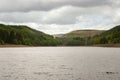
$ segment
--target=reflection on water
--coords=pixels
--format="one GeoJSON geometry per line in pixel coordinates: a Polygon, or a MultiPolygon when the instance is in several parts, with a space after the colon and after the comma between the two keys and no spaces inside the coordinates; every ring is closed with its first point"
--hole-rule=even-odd
{"type": "Polygon", "coordinates": [[[89,47],[35,47],[33,48],[0,48],[0,80],[120,80],[120,48],[99,48],[93,47],[95,48],[89,47]]]}

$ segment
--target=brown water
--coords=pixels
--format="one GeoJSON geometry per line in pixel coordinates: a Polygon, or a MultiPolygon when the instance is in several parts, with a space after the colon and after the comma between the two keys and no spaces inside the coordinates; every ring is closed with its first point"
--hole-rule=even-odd
{"type": "Polygon", "coordinates": [[[120,80],[120,48],[110,48],[90,47],[35,47],[33,48],[0,48],[0,80],[120,80]]]}

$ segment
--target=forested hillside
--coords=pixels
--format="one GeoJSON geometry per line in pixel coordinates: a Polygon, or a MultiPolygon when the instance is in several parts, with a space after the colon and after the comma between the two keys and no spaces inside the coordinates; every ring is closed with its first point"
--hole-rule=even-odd
{"type": "Polygon", "coordinates": [[[58,35],[59,36],[55,35],[58,39],[62,40],[63,44],[63,45],[72,46],[78,46],[91,45],[91,41],[90,40],[93,36],[98,35],[106,31],[102,30],[76,30],[71,32],[70,32],[66,34],[64,34],[60,36],[58,35]]]}
{"type": "Polygon", "coordinates": [[[9,25],[0,24],[0,44],[15,44],[26,45],[41,46],[54,46],[59,45],[61,44],[60,40],[54,39],[53,36],[51,36],[42,32],[32,29],[26,26],[9,25]]]}
{"type": "Polygon", "coordinates": [[[98,35],[91,39],[94,45],[95,44],[113,44],[120,43],[120,25],[118,26],[117,26],[99,35],[98,35]]]}
{"type": "Polygon", "coordinates": [[[89,44],[89,46],[99,44],[112,44],[110,45],[116,44],[120,44],[120,26],[117,26],[111,29],[106,31],[104,30],[76,30],[66,34],[62,34],[62,35],[57,37],[57,35],[55,35],[58,39],[62,40],[63,44],[63,45],[68,46],[84,46],[84,45],[88,46],[89,44]]]}
{"type": "Polygon", "coordinates": [[[8,44],[23,45],[40,46],[55,46],[59,45],[70,46],[82,46],[86,45],[86,46],[90,45],[103,44],[116,44],[120,43],[120,26],[117,26],[107,31],[101,30],[78,30],[70,32],[70,33],[58,35],[59,36],[55,35],[56,38],[55,38],[52,36],[36,30],[30,28],[26,26],[9,25],[0,24],[0,44],[5,45],[3,44],[8,44]]]}

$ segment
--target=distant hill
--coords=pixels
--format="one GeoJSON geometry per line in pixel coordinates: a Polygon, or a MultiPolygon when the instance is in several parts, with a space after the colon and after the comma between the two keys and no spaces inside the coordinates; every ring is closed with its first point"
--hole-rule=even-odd
{"type": "Polygon", "coordinates": [[[53,34],[54,37],[57,38],[63,37],[64,34],[53,34]]]}
{"type": "Polygon", "coordinates": [[[117,26],[99,35],[94,37],[92,40],[93,43],[96,44],[113,44],[120,43],[120,25],[118,26],[117,26]]]}
{"type": "MultiPolygon", "coordinates": [[[[57,34],[52,36],[44,33],[43,32],[32,29],[27,26],[9,25],[0,24],[0,44],[5,45],[3,44],[7,45],[11,44],[12,45],[22,45],[39,46],[55,46],[59,45],[70,46],[82,46],[87,45],[85,46],[91,45],[102,44],[109,44],[111,45],[116,44],[120,44],[120,26],[117,26],[111,29],[106,31],[104,30],[78,30],[72,31],[66,34],[57,34]]],[[[101,45],[103,46],[105,45],[101,45]]],[[[106,45],[108,46],[110,45],[106,45]]]]}
{"type": "Polygon", "coordinates": [[[65,37],[94,37],[92,36],[98,35],[106,31],[104,30],[77,30],[73,31],[63,35],[65,37]]]}
{"type": "Polygon", "coordinates": [[[44,33],[30,28],[26,26],[9,25],[0,24],[0,44],[11,44],[26,45],[41,46],[54,46],[59,45],[62,43],[58,40],[53,38],[53,36],[49,35],[44,33]]]}
{"type": "Polygon", "coordinates": [[[82,46],[87,45],[85,46],[91,45],[102,44],[104,44],[100,46],[106,46],[104,45],[109,46],[115,46],[115,44],[120,44],[120,25],[118,26],[117,26],[111,29],[106,31],[104,30],[78,30],[72,31],[66,34],[55,35],[56,38],[60,39],[63,43],[63,45],[70,46],[82,46]]]}
{"type": "Polygon", "coordinates": [[[104,32],[106,31],[104,30],[74,30],[76,31],[72,31],[66,34],[60,34],[54,35],[55,37],[61,40],[62,40],[64,46],[65,45],[73,46],[86,45],[91,43],[89,42],[85,43],[87,42],[85,41],[92,37],[98,35],[99,35],[104,32]]]}

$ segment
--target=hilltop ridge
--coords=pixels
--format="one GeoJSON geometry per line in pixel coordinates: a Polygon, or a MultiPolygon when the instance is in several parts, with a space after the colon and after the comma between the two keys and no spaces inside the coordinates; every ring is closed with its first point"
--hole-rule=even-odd
{"type": "Polygon", "coordinates": [[[26,45],[41,46],[55,46],[60,44],[61,42],[58,40],[53,38],[53,36],[46,34],[40,31],[38,31],[28,27],[29,26],[19,25],[8,25],[0,24],[0,44],[11,44],[22,45],[26,45]]]}

